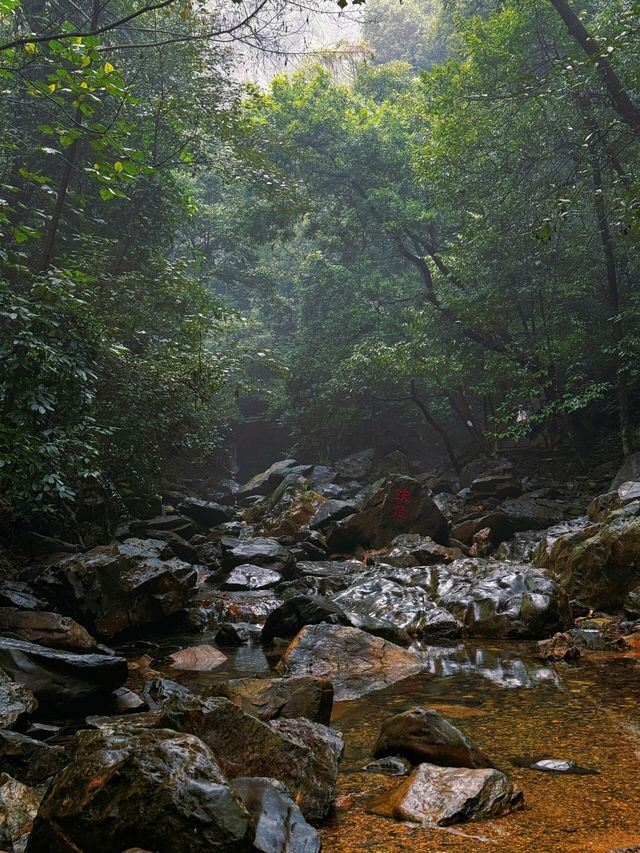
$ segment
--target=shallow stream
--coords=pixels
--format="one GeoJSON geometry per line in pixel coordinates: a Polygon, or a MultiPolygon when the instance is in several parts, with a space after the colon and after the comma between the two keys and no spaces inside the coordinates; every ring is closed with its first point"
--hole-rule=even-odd
{"type": "MultiPolygon", "coordinates": [[[[336,703],[331,723],[345,735],[346,748],[336,792],[336,810],[320,828],[325,853],[431,851],[498,851],[502,853],[560,853],[591,851],[599,853],[640,844],[640,657],[598,654],[573,666],[562,664],[550,666],[535,657],[533,644],[467,643],[420,647],[425,660],[425,672],[354,701],[336,703]],[[526,810],[494,821],[484,821],[445,829],[417,827],[367,813],[367,801],[402,780],[363,771],[384,718],[419,705],[437,710],[478,744],[524,790],[526,810]],[[592,776],[541,772],[514,765],[513,758],[550,758],[571,760],[596,772],[592,776]]],[[[251,645],[225,651],[229,662],[213,672],[190,672],[162,668],[165,676],[200,689],[216,681],[239,676],[272,675],[276,659],[267,659],[260,645],[251,645]]],[[[193,637],[173,637],[153,653],[154,657],[182,646],[213,642],[203,634],[193,637]]]]}

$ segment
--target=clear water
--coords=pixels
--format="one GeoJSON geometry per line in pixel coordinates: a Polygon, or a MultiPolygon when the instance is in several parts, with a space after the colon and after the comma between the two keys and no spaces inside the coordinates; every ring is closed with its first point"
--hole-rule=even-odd
{"type": "MultiPolygon", "coordinates": [[[[536,658],[532,644],[481,643],[421,648],[425,661],[425,672],[355,701],[336,703],[332,724],[345,735],[346,749],[336,793],[336,810],[320,829],[325,853],[425,851],[499,851],[503,853],[553,853],[592,851],[599,853],[640,844],[640,657],[599,654],[575,666],[549,665],[536,658]],[[526,810],[494,821],[485,821],[444,829],[417,827],[367,813],[367,801],[399,783],[398,779],[361,771],[369,760],[382,721],[388,716],[418,705],[436,709],[477,743],[524,790],[526,810]],[[597,775],[568,775],[540,772],[512,765],[512,757],[567,759],[596,771],[597,775]]],[[[228,664],[212,672],[183,672],[157,666],[167,676],[197,689],[229,677],[271,674],[278,656],[268,659],[259,644],[228,651],[228,664]]],[[[201,635],[159,644],[168,652],[182,646],[212,641],[201,635]]]]}

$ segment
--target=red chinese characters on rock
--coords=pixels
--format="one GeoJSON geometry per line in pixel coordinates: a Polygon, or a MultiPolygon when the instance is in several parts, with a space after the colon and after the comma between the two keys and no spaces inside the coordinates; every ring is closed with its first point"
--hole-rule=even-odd
{"type": "Polygon", "coordinates": [[[397,490],[394,497],[395,502],[392,510],[391,517],[393,519],[400,520],[404,520],[406,515],[406,505],[409,501],[410,496],[408,488],[404,487],[397,490]]]}

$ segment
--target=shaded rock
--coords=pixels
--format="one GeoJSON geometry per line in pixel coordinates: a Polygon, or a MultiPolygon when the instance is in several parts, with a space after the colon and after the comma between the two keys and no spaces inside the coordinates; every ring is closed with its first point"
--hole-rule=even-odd
{"type": "Polygon", "coordinates": [[[233,516],[233,510],[228,507],[212,501],[201,500],[196,498],[191,497],[183,500],[178,509],[181,514],[188,517],[197,523],[201,527],[208,529],[230,520],[233,516]]]}
{"type": "Polygon", "coordinates": [[[362,481],[366,480],[373,467],[373,461],[375,457],[375,449],[370,448],[340,459],[335,463],[334,468],[338,479],[342,481],[362,481]]]}
{"type": "Polygon", "coordinates": [[[334,687],[335,699],[340,701],[355,698],[421,672],[423,666],[421,658],[416,654],[399,646],[355,628],[324,624],[305,626],[288,646],[277,669],[288,675],[314,675],[329,679],[334,687]]]}
{"type": "Polygon", "coordinates": [[[425,486],[418,481],[408,477],[396,476],[383,480],[373,488],[361,511],[331,525],[326,532],[327,546],[334,551],[343,551],[351,549],[358,545],[379,548],[389,543],[398,535],[404,533],[416,533],[430,537],[438,542],[447,542],[449,524],[437,507],[425,486]]]}
{"type": "Polygon", "coordinates": [[[160,531],[173,531],[188,540],[197,530],[196,526],[192,520],[187,516],[176,514],[165,514],[142,520],[134,520],[129,523],[129,531],[132,536],[152,537],[160,531]]]}
{"type": "Polygon", "coordinates": [[[282,581],[282,577],[279,573],[267,568],[249,564],[243,564],[233,568],[219,587],[223,590],[228,590],[232,591],[239,590],[269,589],[275,586],[282,581]]]}
{"type": "Polygon", "coordinates": [[[318,833],[305,820],[300,810],[288,794],[284,784],[275,779],[239,777],[233,781],[233,786],[251,817],[255,826],[254,850],[260,853],[319,853],[321,845],[318,833]]]}
{"type": "Polygon", "coordinates": [[[413,638],[406,630],[386,619],[382,619],[367,615],[361,615],[351,612],[347,613],[348,623],[351,627],[357,628],[373,635],[384,639],[401,646],[409,646],[413,642],[413,638]]]}
{"type": "Polygon", "coordinates": [[[212,599],[216,624],[221,622],[259,624],[264,622],[272,612],[282,605],[282,599],[269,590],[256,590],[244,592],[219,592],[212,599]]]}
{"type": "Polygon", "coordinates": [[[77,620],[98,635],[107,636],[116,634],[128,629],[146,625],[179,613],[184,609],[196,580],[196,573],[192,566],[176,558],[164,561],[154,558],[136,560],[119,552],[117,546],[106,546],[65,560],[40,575],[36,581],[36,588],[61,611],[77,620]]]}
{"type": "Polygon", "coordinates": [[[290,598],[279,607],[268,615],[262,633],[263,642],[270,642],[276,637],[287,637],[294,636],[306,625],[314,625],[322,623],[345,625],[349,622],[343,611],[339,606],[323,598],[302,595],[290,598]]]}
{"type": "Polygon", "coordinates": [[[605,521],[614,510],[619,509],[622,505],[618,492],[614,491],[609,493],[603,494],[596,497],[589,503],[587,510],[588,517],[592,522],[599,523],[605,521]]]}
{"type": "Polygon", "coordinates": [[[102,699],[125,682],[128,674],[127,663],[124,658],[99,654],[78,654],[50,649],[23,641],[0,637],[0,666],[15,682],[28,688],[39,702],[41,712],[70,707],[82,703],[102,699]]]}
{"type": "Polygon", "coordinates": [[[83,627],[70,617],[47,611],[32,611],[1,607],[0,612],[0,631],[3,635],[12,636],[30,642],[34,642],[47,647],[80,651],[90,651],[96,648],[96,641],[83,627]]]}
{"type": "Polygon", "coordinates": [[[130,537],[117,546],[117,551],[125,556],[138,560],[153,558],[162,560],[171,558],[174,554],[167,542],[160,539],[155,539],[151,538],[143,539],[135,537],[130,537]]]}
{"type": "Polygon", "coordinates": [[[513,532],[531,530],[538,530],[550,527],[561,522],[564,518],[568,508],[566,502],[535,497],[526,494],[521,497],[503,502],[500,509],[506,515],[510,527],[513,532]]]}
{"type": "Polygon", "coordinates": [[[630,481],[640,480],[640,450],[626,457],[623,463],[615,475],[611,483],[609,490],[611,492],[617,491],[618,487],[624,483],[630,481]]]}
{"type": "Polygon", "coordinates": [[[425,763],[418,766],[407,780],[394,791],[382,797],[371,809],[377,813],[390,814],[399,820],[444,826],[476,820],[500,817],[523,807],[524,803],[522,792],[515,788],[505,774],[495,769],[476,769],[441,767],[425,763]]]}
{"type": "Polygon", "coordinates": [[[234,679],[215,686],[211,691],[211,695],[222,695],[230,700],[245,712],[261,720],[304,717],[308,719],[329,726],[333,704],[333,685],[323,677],[300,677],[267,679],[261,678],[250,678],[234,679]]]}
{"type": "Polygon", "coordinates": [[[224,697],[201,698],[192,696],[169,699],[163,707],[158,725],[180,731],[187,731],[198,736],[211,748],[224,772],[231,778],[242,776],[260,777],[267,773],[285,784],[289,793],[307,819],[318,820],[325,816],[330,806],[343,747],[342,736],[323,725],[304,720],[280,720],[264,723],[246,713],[224,697]]]}
{"type": "Polygon", "coordinates": [[[419,707],[393,716],[383,723],[374,750],[374,757],[379,758],[392,755],[407,757],[414,765],[426,762],[446,767],[463,767],[473,769],[494,767],[494,763],[460,731],[435,711],[419,707]]]}
{"type": "Polygon", "coordinates": [[[567,632],[557,633],[552,637],[548,639],[539,641],[537,647],[539,653],[545,660],[563,660],[569,662],[574,661],[580,658],[581,652],[575,643],[573,636],[567,632]]]}
{"type": "Polygon", "coordinates": [[[490,530],[489,540],[496,546],[513,535],[514,530],[505,512],[498,510],[485,514],[476,514],[460,519],[451,529],[451,538],[467,545],[472,545],[474,537],[481,531],[488,529],[490,530]]]}
{"type": "Polygon", "coordinates": [[[127,714],[144,712],[149,710],[149,706],[147,702],[136,693],[126,688],[122,687],[114,691],[111,697],[114,711],[119,714],[127,714]]]}
{"type": "Polygon", "coordinates": [[[14,778],[25,784],[32,786],[40,784],[57,773],[69,761],[66,749],[61,746],[51,745],[19,733],[10,731],[0,731],[0,772],[9,774],[14,778]]]}
{"type": "Polygon", "coordinates": [[[329,499],[322,503],[309,523],[311,529],[321,531],[325,529],[333,522],[338,521],[352,514],[358,510],[354,503],[341,500],[329,499]]]}
{"type": "Polygon", "coordinates": [[[136,846],[162,853],[212,853],[250,853],[253,836],[252,821],[236,793],[228,785],[211,751],[197,737],[172,731],[125,729],[119,732],[83,731],[76,736],[76,751],[72,762],[57,775],[42,801],[27,848],[28,853],[67,853],[71,850],[81,850],[85,853],[117,853],[136,846]]]}
{"type": "Polygon", "coordinates": [[[47,602],[41,599],[37,598],[25,583],[18,581],[4,580],[0,589],[0,606],[4,607],[30,611],[35,610],[41,610],[45,611],[51,609],[47,602]]]}
{"type": "MultiPolygon", "coordinates": [[[[298,462],[294,459],[285,459],[271,465],[267,470],[256,475],[238,489],[237,494],[240,498],[257,495],[265,496],[271,494],[276,487],[279,486],[292,470],[299,467],[298,462]]],[[[307,470],[313,466],[305,466],[307,470]]]]}
{"type": "Polygon", "coordinates": [[[0,670],[0,729],[7,729],[23,723],[29,715],[37,709],[38,703],[32,691],[24,685],[11,681],[5,673],[0,670]]]}
{"type": "Polygon", "coordinates": [[[154,536],[153,542],[164,542],[170,551],[169,557],[174,556],[188,563],[194,564],[200,562],[198,551],[192,543],[175,531],[171,530],[154,530],[149,532],[154,536]]]}
{"type": "Polygon", "coordinates": [[[25,837],[30,832],[42,798],[42,793],[34,790],[3,772],[0,776],[0,846],[3,851],[11,851],[22,850],[25,837]]]}
{"type": "Polygon", "coordinates": [[[483,497],[516,497],[521,494],[522,486],[512,463],[507,460],[479,458],[475,460],[464,468],[461,477],[462,486],[468,486],[472,494],[483,497]]]}
{"type": "Polygon", "coordinates": [[[256,537],[236,545],[223,555],[223,566],[229,569],[248,564],[267,568],[285,578],[291,578],[295,570],[295,559],[289,550],[283,546],[275,539],[263,537],[256,537]]]}
{"type": "Polygon", "coordinates": [[[227,660],[226,656],[212,645],[202,644],[202,645],[185,648],[170,654],[169,657],[172,662],[171,667],[178,669],[197,671],[209,671],[223,665],[227,660]]]}

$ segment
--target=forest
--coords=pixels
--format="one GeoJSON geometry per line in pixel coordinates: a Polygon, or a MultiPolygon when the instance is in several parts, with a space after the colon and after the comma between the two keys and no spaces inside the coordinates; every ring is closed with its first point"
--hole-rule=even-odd
{"type": "Polygon", "coordinates": [[[640,4],[634,0],[0,0],[0,852],[50,853],[399,851],[640,851],[638,773],[640,609],[640,4]]]}

